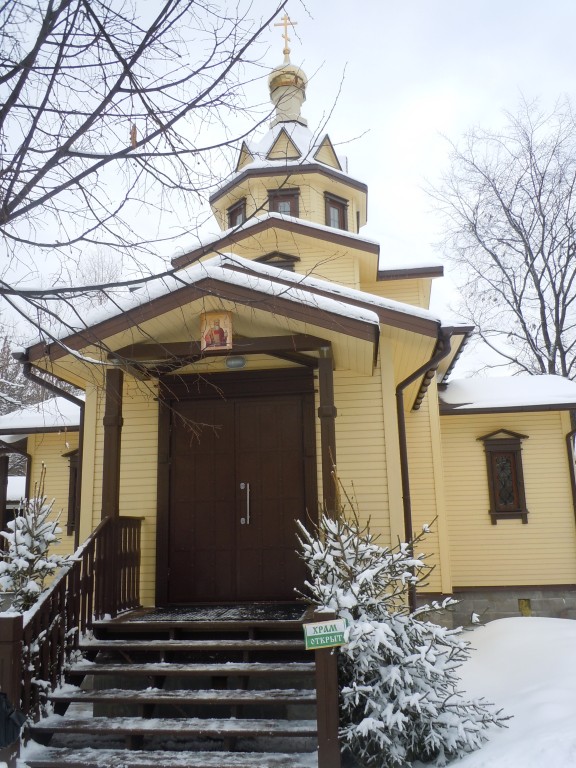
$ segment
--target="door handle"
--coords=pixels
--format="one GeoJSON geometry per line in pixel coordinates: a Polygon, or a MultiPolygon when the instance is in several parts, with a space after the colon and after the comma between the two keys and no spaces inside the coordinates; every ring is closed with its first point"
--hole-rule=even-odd
{"type": "Polygon", "coordinates": [[[242,525],[250,525],[250,483],[240,482],[240,489],[246,491],[246,512],[245,517],[242,517],[240,521],[242,525]]]}

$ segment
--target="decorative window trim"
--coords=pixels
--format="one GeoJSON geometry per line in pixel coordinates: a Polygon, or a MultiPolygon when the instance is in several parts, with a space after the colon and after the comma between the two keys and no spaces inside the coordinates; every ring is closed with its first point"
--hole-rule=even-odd
{"type": "Polygon", "coordinates": [[[281,269],[295,272],[295,264],[301,261],[299,257],[277,251],[274,251],[257,258],[254,261],[281,269]]]}
{"type": "Polygon", "coordinates": [[[229,229],[240,226],[242,224],[246,221],[246,198],[243,198],[227,209],[227,220],[229,229]]]}
{"type": "Polygon", "coordinates": [[[523,524],[527,524],[528,520],[522,460],[522,441],[529,438],[527,436],[507,430],[501,429],[478,438],[484,445],[486,459],[490,506],[489,512],[492,524],[496,525],[499,520],[508,519],[521,519],[523,524]],[[509,503],[502,503],[499,497],[499,486],[497,474],[497,463],[498,459],[504,460],[508,465],[510,472],[510,490],[514,499],[509,503]]]}
{"type": "Polygon", "coordinates": [[[348,208],[349,202],[345,199],[330,193],[324,193],[325,207],[325,225],[348,231],[348,208]],[[337,210],[338,212],[339,226],[335,227],[331,222],[330,210],[337,210]]]}
{"type": "Polygon", "coordinates": [[[300,192],[298,188],[290,188],[286,189],[282,188],[280,189],[268,190],[268,199],[269,211],[281,213],[299,218],[299,202],[300,192]],[[285,211],[280,211],[279,207],[281,203],[288,203],[289,207],[289,213],[285,211]]]}

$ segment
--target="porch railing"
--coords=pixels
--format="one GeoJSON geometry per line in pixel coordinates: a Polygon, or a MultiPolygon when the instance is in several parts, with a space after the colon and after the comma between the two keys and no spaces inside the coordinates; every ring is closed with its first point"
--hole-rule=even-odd
{"type": "Polygon", "coordinates": [[[35,721],[39,718],[47,690],[55,688],[60,682],[65,666],[77,650],[80,635],[92,627],[92,622],[139,606],[140,536],[141,518],[119,517],[104,519],[91,535],[59,572],[48,590],[33,608],[23,614],[5,614],[0,617],[0,689],[6,693],[11,703],[35,721]]]}

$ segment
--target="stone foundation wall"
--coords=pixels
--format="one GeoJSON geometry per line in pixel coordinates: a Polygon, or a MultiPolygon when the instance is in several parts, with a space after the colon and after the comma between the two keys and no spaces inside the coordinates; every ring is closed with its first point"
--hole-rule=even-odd
{"type": "MultiPolygon", "coordinates": [[[[470,626],[473,612],[479,615],[481,624],[498,619],[521,616],[529,616],[576,619],[576,586],[561,586],[559,587],[538,587],[480,588],[472,590],[455,591],[452,596],[460,602],[446,613],[439,614],[431,613],[430,619],[447,626],[470,626]]],[[[440,601],[447,596],[422,594],[417,596],[417,604],[422,605],[435,600],[440,601]]]]}

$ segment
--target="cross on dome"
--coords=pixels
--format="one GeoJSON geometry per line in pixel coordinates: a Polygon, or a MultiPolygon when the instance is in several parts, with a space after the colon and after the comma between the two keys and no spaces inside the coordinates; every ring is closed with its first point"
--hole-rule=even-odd
{"type": "Polygon", "coordinates": [[[289,62],[290,49],[289,45],[290,39],[288,35],[288,26],[295,27],[298,23],[291,21],[287,13],[285,13],[280,22],[273,25],[276,27],[283,27],[284,29],[283,35],[284,41],[284,46],[283,53],[285,57],[285,63],[289,62]]]}

